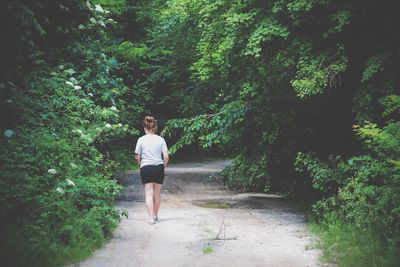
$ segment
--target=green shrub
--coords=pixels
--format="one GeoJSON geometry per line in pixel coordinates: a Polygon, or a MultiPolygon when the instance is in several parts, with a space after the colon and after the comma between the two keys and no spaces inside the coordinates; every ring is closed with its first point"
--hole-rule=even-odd
{"type": "Polygon", "coordinates": [[[149,51],[145,44],[143,43],[133,43],[129,41],[124,41],[120,43],[121,44],[111,46],[107,49],[120,60],[123,61],[129,61],[131,64],[142,65],[144,60],[147,59],[149,51]]]}
{"type": "Polygon", "coordinates": [[[2,220],[2,226],[0,232],[0,253],[2,261],[7,266],[60,266],[86,257],[108,237],[120,219],[120,212],[114,208],[114,199],[121,188],[113,178],[116,173],[127,168],[126,159],[118,156],[112,157],[106,148],[122,139],[137,136],[136,122],[143,110],[143,104],[138,100],[128,107],[126,103],[132,96],[118,73],[122,66],[114,57],[106,55],[104,47],[109,45],[107,37],[97,31],[94,25],[82,26],[82,37],[75,36],[74,42],[66,43],[62,48],[50,49],[45,53],[38,52],[32,55],[32,69],[24,75],[24,81],[16,85],[9,82],[1,93],[2,98],[7,97],[9,109],[7,114],[14,119],[8,125],[1,123],[0,128],[3,135],[0,139],[0,213],[2,220]]]}
{"type": "MultiPolygon", "coordinates": [[[[390,119],[382,128],[373,123],[367,121],[363,126],[354,125],[355,131],[364,145],[366,154],[352,157],[346,161],[338,158],[327,163],[321,161],[310,155],[299,154],[296,162],[297,170],[308,172],[312,178],[314,187],[325,193],[325,197],[314,204],[313,209],[320,225],[316,224],[314,228],[318,229],[324,243],[324,252],[326,257],[337,262],[341,266],[370,266],[372,262],[374,266],[398,266],[400,254],[400,167],[399,163],[400,151],[400,122],[390,119]]],[[[388,96],[381,101],[385,106],[384,117],[400,111],[394,103],[398,96],[388,96]]]]}
{"type": "Polygon", "coordinates": [[[334,262],[343,267],[386,266],[399,266],[400,260],[399,246],[392,241],[388,241],[379,234],[381,229],[369,229],[361,228],[351,224],[344,223],[339,219],[332,216],[330,217],[327,216],[324,220],[315,221],[310,223],[310,227],[313,232],[318,235],[321,240],[319,246],[322,250],[322,254],[321,261],[330,263],[334,262]]]}
{"type": "Polygon", "coordinates": [[[267,161],[266,155],[261,155],[256,159],[252,158],[248,158],[244,155],[238,155],[233,161],[230,165],[225,168],[221,174],[224,178],[225,176],[226,183],[229,187],[239,189],[245,191],[253,190],[257,190],[261,191],[268,192],[269,188],[269,174],[266,169],[267,161]],[[262,186],[261,181],[265,183],[261,189],[260,187],[262,186]]]}

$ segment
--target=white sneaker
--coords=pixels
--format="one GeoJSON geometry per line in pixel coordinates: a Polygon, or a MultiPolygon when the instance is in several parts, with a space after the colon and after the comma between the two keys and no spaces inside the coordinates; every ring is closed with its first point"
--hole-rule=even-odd
{"type": "Polygon", "coordinates": [[[150,226],[151,225],[155,224],[155,220],[154,219],[150,219],[149,222],[150,226]]]}
{"type": "Polygon", "coordinates": [[[158,216],[155,216],[154,221],[157,222],[159,221],[158,216]]]}

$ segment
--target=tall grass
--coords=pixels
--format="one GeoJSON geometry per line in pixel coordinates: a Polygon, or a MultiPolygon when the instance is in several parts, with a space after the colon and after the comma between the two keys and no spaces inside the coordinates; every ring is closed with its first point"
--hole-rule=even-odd
{"type": "Polygon", "coordinates": [[[384,237],[378,229],[373,229],[363,230],[354,225],[345,224],[335,219],[326,219],[320,222],[311,219],[309,223],[311,231],[317,235],[320,239],[319,245],[322,250],[321,261],[327,263],[334,263],[341,267],[366,267],[370,266],[381,267],[395,267],[400,266],[400,249],[399,242],[388,240],[384,237]]]}

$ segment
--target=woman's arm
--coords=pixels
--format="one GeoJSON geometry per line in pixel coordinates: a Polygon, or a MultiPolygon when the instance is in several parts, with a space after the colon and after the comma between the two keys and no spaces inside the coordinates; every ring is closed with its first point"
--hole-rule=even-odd
{"type": "Polygon", "coordinates": [[[169,160],[169,156],[168,152],[163,152],[163,158],[164,164],[164,168],[166,168],[169,160]]]}
{"type": "Polygon", "coordinates": [[[135,154],[135,158],[136,162],[140,167],[141,158],[140,154],[135,154]]]}

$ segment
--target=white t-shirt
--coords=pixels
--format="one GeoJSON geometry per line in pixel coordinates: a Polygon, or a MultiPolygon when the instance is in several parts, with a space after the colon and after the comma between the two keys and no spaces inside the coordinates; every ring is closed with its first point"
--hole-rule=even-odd
{"type": "Polygon", "coordinates": [[[163,164],[162,152],[167,152],[168,150],[166,143],[163,137],[155,134],[146,134],[138,139],[136,144],[135,153],[141,155],[141,162],[140,167],[148,165],[156,165],[163,164]]]}

